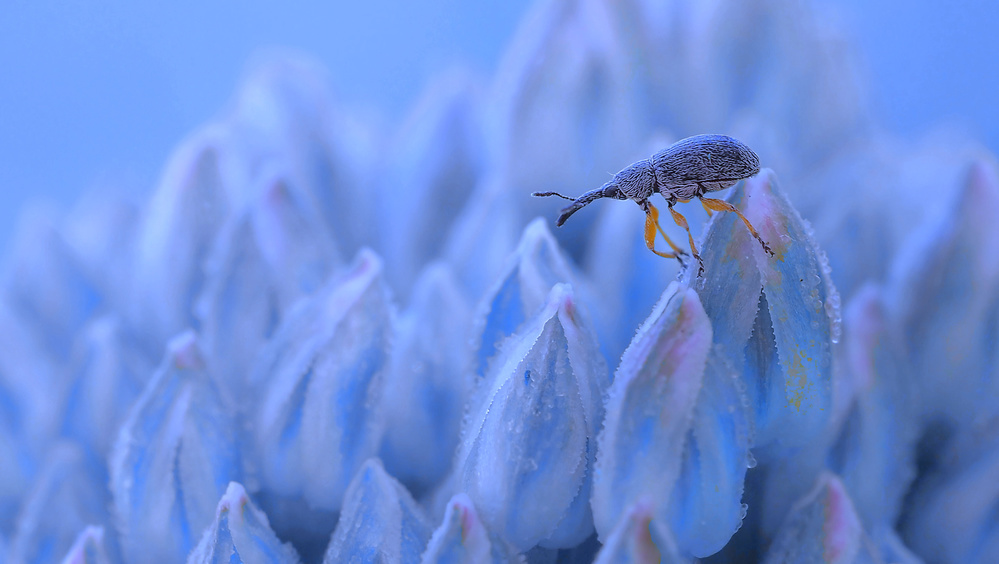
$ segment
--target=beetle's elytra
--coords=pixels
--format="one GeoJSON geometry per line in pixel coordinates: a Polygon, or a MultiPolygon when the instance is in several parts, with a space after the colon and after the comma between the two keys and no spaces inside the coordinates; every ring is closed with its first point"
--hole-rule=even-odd
{"type": "Polygon", "coordinates": [[[758,173],[760,169],[758,157],[749,147],[734,138],[723,135],[706,134],[689,137],[669,146],[650,157],[636,162],[615,174],[611,181],[574,199],[555,192],[534,192],[534,196],[557,196],[573,202],[561,211],[555,225],[560,226],[574,213],[598,198],[630,199],[634,201],[646,212],[645,241],[649,249],[657,255],[682,261],[681,256],[686,253],[668,238],[658,222],[658,211],[648,200],[656,192],[666,199],[673,220],[687,231],[691,252],[699,264],[699,274],[703,272],[703,264],[698,254],[686,219],[673,208],[675,204],[697,198],[709,213],[713,211],[730,211],[737,214],[768,254],[774,254],[748,220],[738,209],[723,200],[703,197],[706,193],[722,190],[758,173]],[[655,235],[659,232],[673,251],[666,253],[655,250],[655,235]]]}

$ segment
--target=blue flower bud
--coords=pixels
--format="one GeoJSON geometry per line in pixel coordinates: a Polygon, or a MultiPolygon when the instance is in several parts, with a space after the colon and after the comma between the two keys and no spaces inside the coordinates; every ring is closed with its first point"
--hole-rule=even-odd
{"type": "Polygon", "coordinates": [[[817,562],[844,563],[878,561],[870,551],[870,541],[866,537],[853,503],[840,480],[833,474],[825,473],[820,476],[811,492],[798,502],[788,514],[763,560],[765,564],[817,562]]]}
{"type": "Polygon", "coordinates": [[[365,460],[377,454],[383,432],[383,419],[380,413],[383,371],[387,361],[391,322],[388,300],[382,281],[381,260],[372,251],[362,250],[349,271],[336,277],[314,296],[301,302],[289,312],[259,361],[250,384],[259,391],[260,402],[252,415],[256,465],[259,471],[262,489],[280,496],[305,499],[311,507],[331,511],[339,510],[350,479],[365,460]]]}
{"type": "Polygon", "coordinates": [[[420,562],[420,557],[430,537],[432,526],[420,507],[405,488],[384,470],[380,461],[376,458],[365,462],[351,482],[345,495],[343,509],[324,558],[324,564],[352,563],[391,563],[414,564],[420,562]]]}
{"type": "Polygon", "coordinates": [[[193,333],[187,332],[171,340],[165,359],[134,405],[120,431],[110,459],[110,486],[124,559],[163,562],[181,562],[197,542],[199,533],[213,520],[216,502],[222,495],[229,481],[241,479],[242,463],[236,440],[236,425],[230,406],[206,371],[204,360],[193,333]]]}
{"type": "MultiPolygon", "coordinates": [[[[734,213],[716,214],[706,231],[701,251],[706,274],[695,286],[714,329],[714,341],[732,365],[741,370],[755,430],[755,445],[766,454],[768,447],[793,448],[806,444],[821,433],[830,418],[833,344],[838,342],[840,330],[839,296],[830,280],[827,260],[815,242],[810,229],[778,188],[773,172],[766,169],[734,190],[729,200],[744,213],[776,255],[770,257],[734,213]]],[[[686,272],[688,281],[696,268],[686,272]]]]}
{"type": "Polygon", "coordinates": [[[427,268],[416,284],[409,309],[399,318],[384,389],[385,434],[381,448],[381,455],[387,470],[419,495],[444,478],[449,470],[458,440],[468,389],[464,371],[470,321],[470,308],[457,286],[450,269],[444,264],[438,263],[427,268]]]}
{"type": "Polygon", "coordinates": [[[188,564],[211,564],[217,562],[225,562],[233,564],[297,564],[300,560],[294,548],[289,544],[283,544],[270,527],[266,514],[253,504],[242,485],[236,482],[230,482],[218,505],[214,521],[208,526],[197,545],[187,559],[188,564]]]}
{"type": "Polygon", "coordinates": [[[465,493],[458,493],[447,504],[442,524],[433,533],[421,560],[421,564],[477,564],[481,563],[500,564],[523,564],[524,558],[513,546],[489,530],[480,519],[473,503],[465,493]]]}
{"type": "MultiPolygon", "coordinates": [[[[77,537],[74,543],[63,559],[63,564],[110,564],[111,561],[105,548],[105,527],[91,525],[82,530],[77,537]]],[[[0,547],[0,554],[2,554],[2,547],[0,547]]]]}
{"type": "Polygon", "coordinates": [[[588,503],[596,444],[595,438],[603,415],[602,397],[608,383],[607,370],[592,332],[579,313],[571,288],[559,283],[552,288],[543,307],[500,347],[500,353],[491,365],[480,403],[473,405],[466,420],[456,464],[454,489],[466,492],[489,527],[522,551],[539,544],[548,548],[573,547],[592,534],[592,517],[588,503]]]}

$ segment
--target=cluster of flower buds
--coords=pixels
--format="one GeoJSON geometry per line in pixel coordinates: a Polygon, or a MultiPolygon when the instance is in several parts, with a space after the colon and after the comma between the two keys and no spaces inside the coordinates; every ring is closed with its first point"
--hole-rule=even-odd
{"type": "Polygon", "coordinates": [[[337,107],[319,67],[280,56],[254,67],[225,113],[178,147],[150,200],[143,206],[108,197],[88,198],[64,216],[45,208],[26,212],[0,282],[0,562],[172,563],[177,562],[640,562],[999,562],[999,221],[999,170],[993,157],[930,139],[918,148],[886,141],[869,120],[843,41],[800,3],[787,0],[545,0],[529,14],[488,88],[457,72],[436,82],[400,129],[388,135],[337,107]],[[754,225],[773,253],[766,253],[736,214],[687,209],[704,270],[648,253],[642,234],[643,211],[630,202],[602,200],[553,230],[557,210],[532,191],[577,193],[601,186],[614,171],[681,137],[702,132],[732,133],[756,149],[767,167],[723,196],[754,225]]]}

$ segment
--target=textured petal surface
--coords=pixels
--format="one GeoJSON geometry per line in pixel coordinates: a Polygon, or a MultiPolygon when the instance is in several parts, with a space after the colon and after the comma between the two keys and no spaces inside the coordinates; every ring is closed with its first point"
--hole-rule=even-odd
{"type": "Polygon", "coordinates": [[[405,488],[386,472],[379,459],[370,459],[360,469],[348,488],[340,518],[323,561],[325,564],[346,563],[354,564],[371,563],[418,563],[432,532],[432,526],[420,507],[405,488]]]}
{"type": "Polygon", "coordinates": [[[540,543],[553,548],[578,544],[592,533],[592,519],[588,501],[598,424],[602,417],[602,392],[607,386],[607,370],[589,327],[576,309],[573,292],[567,285],[554,285],[542,310],[504,343],[487,379],[490,383],[481,403],[472,409],[464,427],[456,467],[456,488],[469,494],[486,524],[522,551],[540,543]]]}
{"type": "Polygon", "coordinates": [[[217,508],[215,519],[205,531],[198,544],[187,559],[188,564],[210,564],[219,563],[242,564],[295,564],[300,561],[292,545],[282,543],[270,527],[267,516],[253,504],[242,485],[236,482],[230,482],[217,508]]]}
{"type": "Polygon", "coordinates": [[[122,427],[111,456],[110,466],[113,507],[125,559],[164,562],[181,562],[194,546],[201,531],[212,521],[216,502],[208,500],[221,498],[229,481],[241,479],[242,463],[236,439],[236,427],[233,415],[205,368],[203,357],[192,333],[184,333],[171,341],[164,361],[135,404],[122,427]]]}
{"type": "Polygon", "coordinates": [[[263,392],[255,417],[256,456],[264,489],[281,496],[305,498],[311,507],[334,511],[339,509],[351,478],[364,461],[378,452],[384,423],[379,415],[383,373],[387,360],[387,346],[391,330],[391,321],[386,292],[382,284],[380,259],[370,251],[362,251],[348,271],[336,277],[313,297],[300,303],[290,312],[263,354],[254,376],[254,383],[263,392]]]}
{"type": "Polygon", "coordinates": [[[657,515],[664,515],[672,491],[681,471],[683,450],[692,421],[697,398],[701,388],[712,336],[710,323],[694,290],[674,283],[666,291],[622,358],[608,394],[606,419],[600,435],[592,504],[597,531],[604,540],[622,518],[627,508],[642,499],[651,504],[657,515]]]}

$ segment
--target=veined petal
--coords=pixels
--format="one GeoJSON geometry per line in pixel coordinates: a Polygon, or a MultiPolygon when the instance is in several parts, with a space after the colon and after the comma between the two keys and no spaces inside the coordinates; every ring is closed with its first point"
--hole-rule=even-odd
{"type": "Polygon", "coordinates": [[[467,492],[488,526],[523,551],[539,543],[549,548],[573,547],[592,533],[592,518],[587,500],[591,479],[597,429],[602,416],[602,391],[607,387],[607,370],[591,331],[580,316],[570,288],[559,283],[552,288],[544,308],[506,342],[491,369],[483,402],[472,408],[463,431],[456,468],[456,489],[467,492]]]}
{"type": "Polygon", "coordinates": [[[111,489],[117,526],[120,534],[123,554],[126,559],[162,562],[178,562],[184,559],[196,543],[198,534],[213,520],[216,499],[221,497],[229,481],[241,479],[242,463],[236,440],[236,425],[231,410],[207,372],[193,333],[187,332],[170,341],[166,358],[133,407],[121,429],[110,459],[111,489]]]}
{"type": "MultiPolygon", "coordinates": [[[[742,365],[755,431],[755,444],[762,449],[772,446],[791,448],[805,444],[821,433],[831,414],[832,348],[840,333],[839,296],[831,282],[826,258],[817,246],[809,228],[777,187],[773,171],[765,170],[736,189],[728,199],[744,212],[776,255],[771,258],[748,233],[745,225],[732,213],[719,213],[709,225],[701,253],[705,263],[706,278],[697,283],[704,307],[717,332],[716,340],[735,367],[742,365]],[[762,294],[754,289],[761,283],[762,294]]],[[[695,269],[687,269],[686,277],[689,281],[695,269]]]]}
{"type": "Polygon", "coordinates": [[[447,505],[442,524],[433,532],[426,549],[421,558],[421,564],[521,564],[525,562],[524,557],[510,544],[490,531],[480,519],[470,498],[463,492],[452,497],[447,505]]]}
{"type": "Polygon", "coordinates": [[[711,325],[695,292],[687,287],[672,282],[623,355],[608,394],[606,418],[599,439],[599,451],[596,465],[592,503],[597,533],[605,540],[630,506],[643,499],[653,506],[656,515],[665,515],[671,492],[680,473],[683,451],[694,413],[695,403],[701,388],[712,337],[711,325]]]}
{"type": "Polygon", "coordinates": [[[407,490],[384,470],[380,460],[374,458],[363,464],[347,490],[340,518],[323,561],[325,564],[352,563],[417,564],[432,532],[432,525],[407,490]]]}
{"type": "Polygon", "coordinates": [[[525,228],[519,244],[512,257],[508,258],[506,271],[480,304],[476,318],[476,355],[474,362],[476,385],[480,385],[488,370],[490,361],[497,355],[501,343],[535,315],[545,304],[552,286],[558,283],[569,283],[578,295],[582,282],[549,230],[544,220],[537,218],[525,228]]]}
{"type": "Polygon", "coordinates": [[[232,564],[296,564],[300,561],[296,552],[290,544],[282,544],[270,527],[266,514],[253,504],[242,485],[236,482],[230,482],[217,508],[214,522],[206,529],[199,543],[194,549],[187,559],[188,564],[210,564],[218,562],[224,562],[232,564]]]}
{"type": "Polygon", "coordinates": [[[689,433],[684,447],[682,468],[670,499],[668,524],[681,553],[704,558],[722,549],[741,526],[749,507],[742,502],[746,471],[757,463],[749,451],[750,428],[744,388],[738,374],[716,348],[709,354],[689,433]]]}
{"type": "Polygon", "coordinates": [[[349,271],[335,278],[313,297],[301,302],[289,313],[262,356],[254,376],[255,388],[262,390],[260,403],[255,415],[256,457],[263,489],[281,496],[305,498],[311,507],[331,511],[338,510],[351,477],[365,460],[378,452],[383,426],[380,410],[383,370],[386,363],[391,321],[388,299],[382,281],[381,260],[371,251],[363,250],[349,271]]]}

